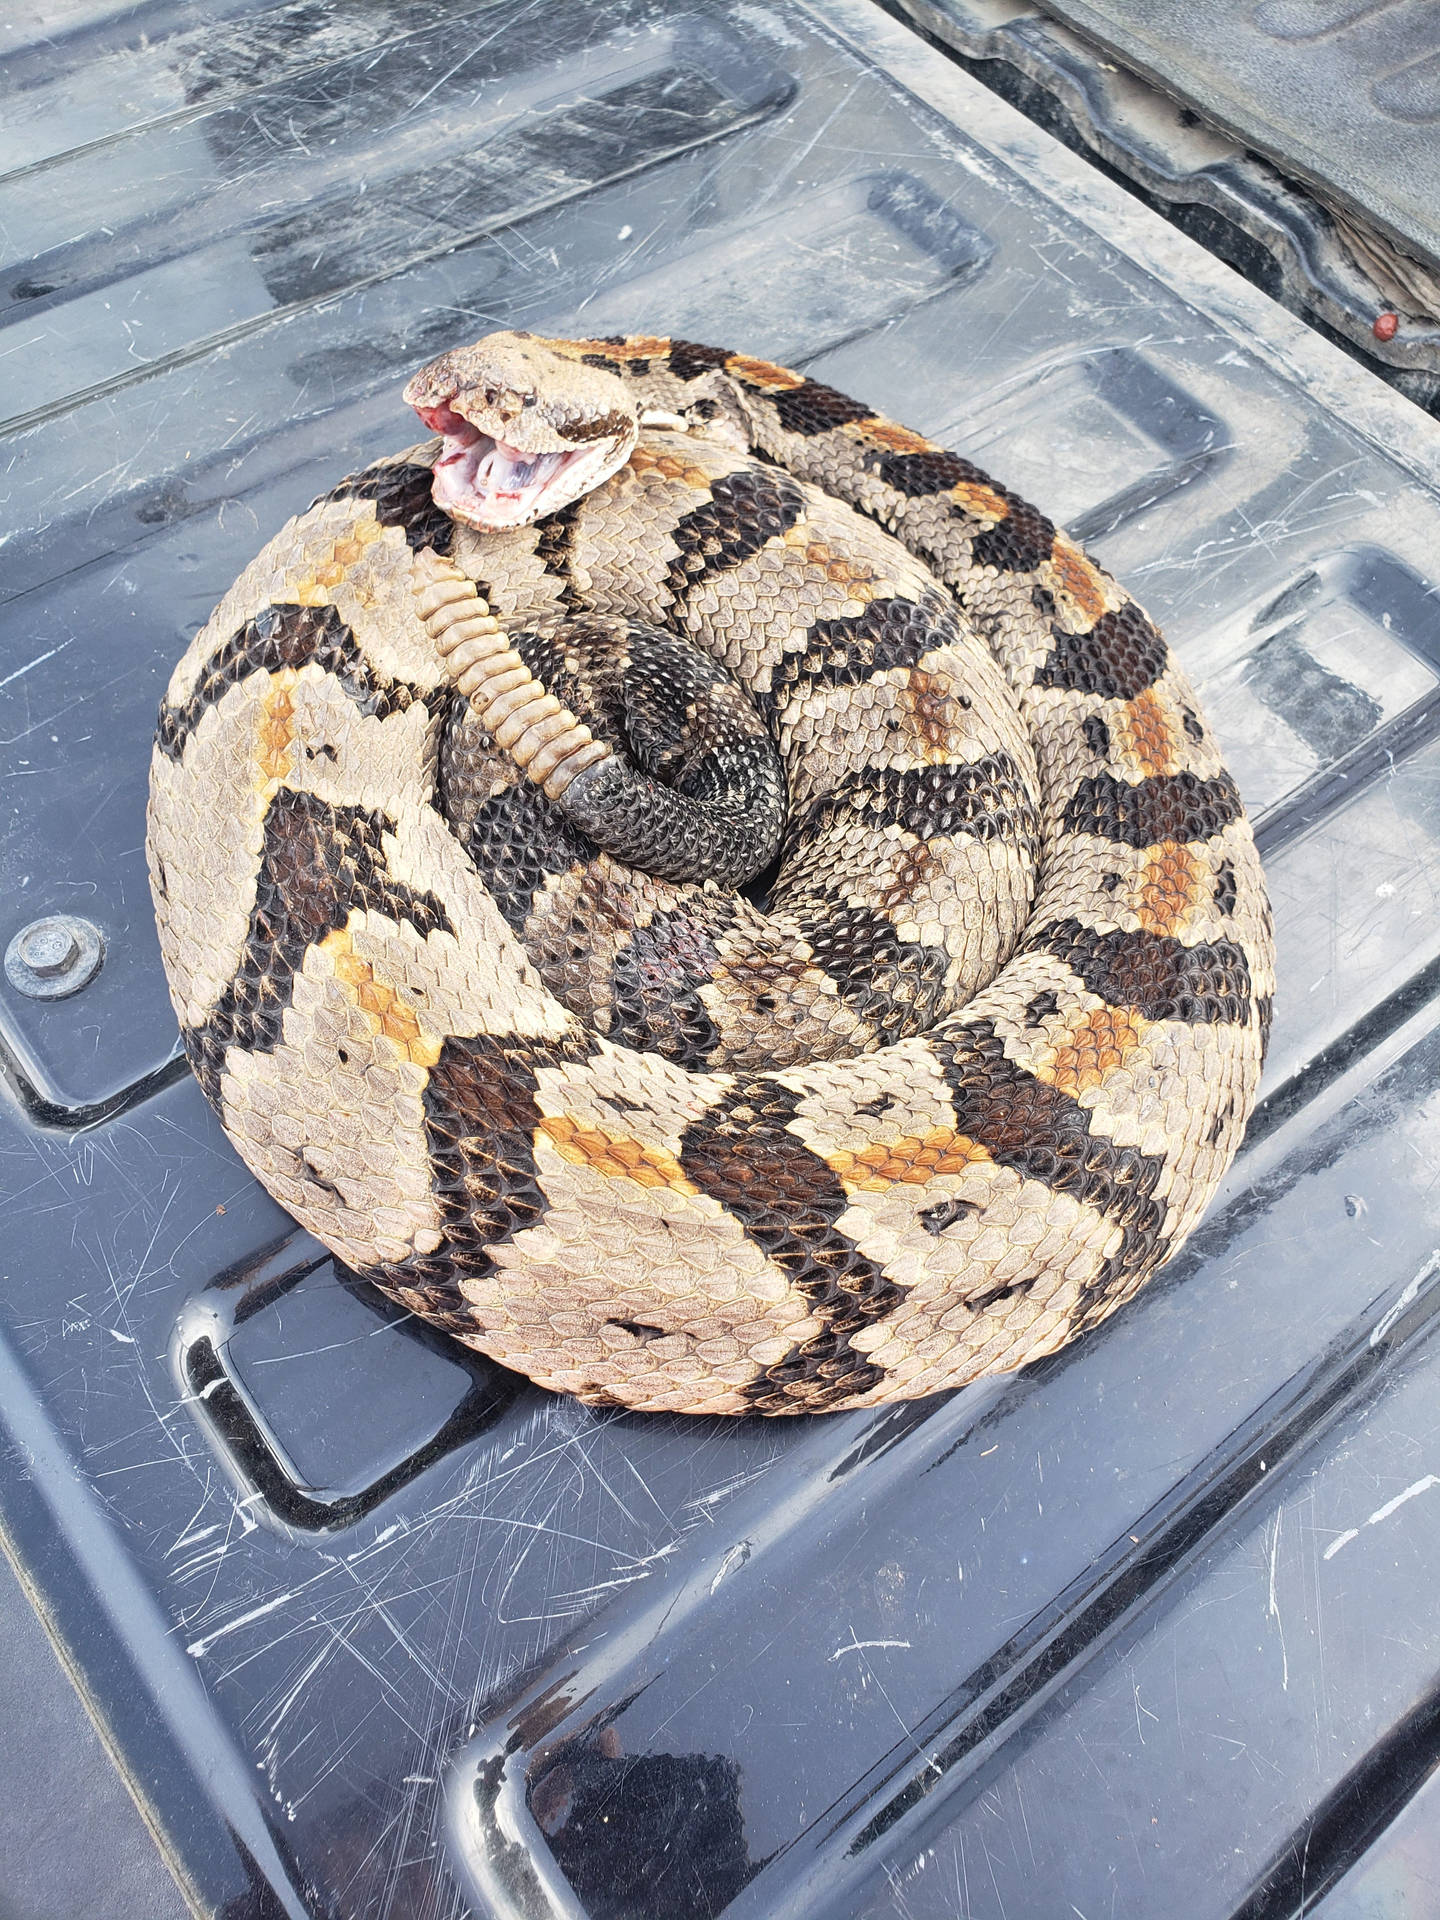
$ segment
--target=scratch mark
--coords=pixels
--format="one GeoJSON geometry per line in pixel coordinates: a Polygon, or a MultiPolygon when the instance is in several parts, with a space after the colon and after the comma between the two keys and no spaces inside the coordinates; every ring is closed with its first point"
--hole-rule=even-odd
{"type": "Polygon", "coordinates": [[[852,1642],[836,1649],[829,1657],[832,1663],[843,1655],[869,1648],[892,1648],[909,1650],[913,1644],[908,1640],[896,1639],[869,1639],[862,1641],[852,1638],[852,1642]]]}
{"type": "Polygon", "coordinates": [[[14,670],[0,680],[0,690],[55,656],[73,643],[73,636],[14,670]]]}
{"type": "Polygon", "coordinates": [[[1402,1505],[1432,1487],[1440,1486],[1440,1476],[1427,1474],[1377,1509],[1367,1518],[1366,1525],[1374,1525],[1389,1517],[1402,1505]]]}
{"type": "MultiPolygon", "coordinates": [[[[1440,1484],[1440,1476],[1429,1472],[1372,1512],[1360,1525],[1367,1527],[1378,1524],[1389,1518],[1400,1507],[1419,1495],[1440,1484]]],[[[1342,1531],[1324,1550],[1322,1557],[1326,1562],[1358,1536],[1360,1528],[1354,1527],[1342,1531]]]]}
{"type": "Polygon", "coordinates": [[[212,1632],[188,1644],[185,1651],[192,1657],[201,1658],[218,1640],[289,1603],[295,1596],[292,1592],[285,1592],[234,1618],[212,1632]]]}
{"type": "Polygon", "coordinates": [[[1288,1691],[1288,1660],[1281,1617],[1278,1605],[1277,1585],[1278,1548],[1283,1520],[1283,1508],[1277,1511],[1270,1552],[1268,1613],[1275,1621],[1279,1634],[1282,1657],[1282,1691],[1288,1691]]]}
{"type": "Polygon", "coordinates": [[[1436,1249],[1404,1289],[1400,1296],[1378,1321],[1369,1338],[1369,1345],[1373,1348],[1387,1335],[1391,1328],[1413,1301],[1424,1282],[1440,1269],[1440,1249],[1436,1249]]]}

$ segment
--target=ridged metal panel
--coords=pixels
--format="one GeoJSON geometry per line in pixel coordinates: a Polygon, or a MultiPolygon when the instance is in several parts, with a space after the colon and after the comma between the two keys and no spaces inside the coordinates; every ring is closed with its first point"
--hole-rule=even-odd
{"type": "Polygon", "coordinates": [[[1398,1806],[1428,1766],[1440,1547],[1432,1336],[1440,1303],[1440,1123],[1433,996],[1440,977],[1440,609],[1434,592],[1440,427],[1313,337],[878,11],[862,4],[328,5],[71,8],[5,66],[17,133],[0,218],[27,251],[5,270],[7,597],[0,609],[0,729],[7,744],[2,938],[44,912],[81,913],[105,932],[105,967],[74,999],[41,1004],[0,986],[5,1285],[0,1297],[0,1517],[157,1827],[207,1912],[439,1919],[474,1912],[610,1916],[1282,1912],[1338,1874],[1372,1833],[1375,1768],[1398,1806]],[[161,685],[190,633],[266,534],[338,474],[409,438],[400,379],[436,348],[507,323],[554,331],[669,330],[804,364],[963,451],[1076,527],[1166,625],[1207,701],[1260,825],[1277,913],[1281,979],[1265,1103],[1225,1191],[1189,1250],[1115,1321],[1030,1373],[900,1409],[778,1424],[591,1413],[447,1345],[344,1278],[247,1177],[175,1055],[140,852],[149,735],[161,685]]]}

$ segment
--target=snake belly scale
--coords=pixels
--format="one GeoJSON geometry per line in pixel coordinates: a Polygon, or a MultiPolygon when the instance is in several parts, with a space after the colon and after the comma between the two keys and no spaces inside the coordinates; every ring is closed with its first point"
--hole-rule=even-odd
{"type": "Polygon", "coordinates": [[[1048,1354],[1122,1305],[1186,1237],[1236,1151],[1256,1095],[1274,991],[1270,915],[1249,824],[1191,688],[1158,632],[1124,591],[1041,514],[965,461],[817,381],[747,356],[656,337],[554,342],[509,333],[431,362],[406,393],[438,437],[347,478],[279,532],[230,589],[171,677],[153,754],[148,849],[164,960],[188,1058],[235,1147],[272,1194],[349,1267],[502,1364],[596,1405],[688,1412],[785,1414],[877,1404],[948,1389],[1048,1354]]]}

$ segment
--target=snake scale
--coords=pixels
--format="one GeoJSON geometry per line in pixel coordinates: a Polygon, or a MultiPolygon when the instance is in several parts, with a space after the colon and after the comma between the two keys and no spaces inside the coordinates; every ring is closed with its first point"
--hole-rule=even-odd
{"type": "Polygon", "coordinates": [[[1237,792],[1183,673],[1137,604],[1042,514],[964,460],[815,380],[748,356],[657,337],[550,342],[510,332],[430,362],[405,393],[437,437],[347,478],[283,528],[239,577],[173,673],[153,749],[148,851],[164,960],[189,1061],[231,1140],[270,1193],[352,1270],[503,1364],[596,1405],[689,1412],[790,1414],[911,1399],[1036,1360],[1116,1310],[1187,1236],[1236,1150],[1255,1098],[1274,992],[1271,926],[1259,862],[1237,792]]]}

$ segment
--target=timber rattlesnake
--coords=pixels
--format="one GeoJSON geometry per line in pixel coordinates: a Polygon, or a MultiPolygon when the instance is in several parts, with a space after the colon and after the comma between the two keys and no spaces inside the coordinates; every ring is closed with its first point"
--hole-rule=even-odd
{"type": "Polygon", "coordinates": [[[549,343],[510,333],[431,362],[406,394],[443,438],[352,475],[284,528],[246,569],[174,671],[153,755],[148,849],[166,969],[190,1062],[242,1157],[275,1196],[350,1267],[503,1364],[597,1404],[721,1413],[791,1413],[921,1396],[1049,1353],[1126,1301],[1191,1229],[1240,1142],[1259,1077],[1274,981],[1269,915],[1251,829],[1185,678],[1136,604],[1041,514],[967,463],[819,383],[749,357],[658,338],[549,343]],[[706,880],[703,853],[741,881],[780,844],[764,897],[706,880]]]}

